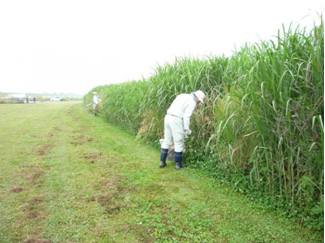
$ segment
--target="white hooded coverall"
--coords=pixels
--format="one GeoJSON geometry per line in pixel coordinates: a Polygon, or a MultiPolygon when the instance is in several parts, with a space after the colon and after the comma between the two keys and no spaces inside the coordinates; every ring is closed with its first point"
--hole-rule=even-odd
{"type": "Polygon", "coordinates": [[[179,94],[173,102],[170,107],[167,111],[167,114],[164,119],[164,141],[161,146],[162,149],[169,149],[173,142],[175,146],[175,152],[183,152],[184,148],[184,140],[185,130],[189,130],[190,118],[192,114],[195,109],[197,104],[194,99],[194,94],[179,94]]]}

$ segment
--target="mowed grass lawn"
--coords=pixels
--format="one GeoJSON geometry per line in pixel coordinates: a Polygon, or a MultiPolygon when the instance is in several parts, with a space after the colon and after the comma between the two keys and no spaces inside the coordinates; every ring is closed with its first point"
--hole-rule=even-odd
{"type": "Polygon", "coordinates": [[[99,117],[95,117],[86,111],[81,102],[59,102],[55,103],[9,105],[0,105],[0,242],[146,242],[323,242],[323,235],[300,227],[288,219],[278,216],[240,195],[233,192],[202,173],[192,169],[176,171],[172,162],[166,169],[158,169],[160,151],[136,140],[133,136],[114,126],[109,124],[99,117]]]}

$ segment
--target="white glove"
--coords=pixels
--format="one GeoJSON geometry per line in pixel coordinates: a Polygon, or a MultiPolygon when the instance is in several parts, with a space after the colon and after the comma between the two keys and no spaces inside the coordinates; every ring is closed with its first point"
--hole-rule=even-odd
{"type": "Polygon", "coordinates": [[[189,130],[185,130],[185,134],[187,135],[191,135],[192,131],[188,129],[189,130]]]}

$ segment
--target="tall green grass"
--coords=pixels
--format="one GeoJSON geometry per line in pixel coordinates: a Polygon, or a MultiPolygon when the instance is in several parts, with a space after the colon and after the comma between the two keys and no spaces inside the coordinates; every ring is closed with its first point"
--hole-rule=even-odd
{"type": "MultiPolygon", "coordinates": [[[[319,230],[323,230],[324,180],[324,139],[323,135],[324,105],[324,29],[323,18],[319,17],[322,22],[311,30],[304,28],[290,26],[279,30],[275,41],[264,41],[251,45],[247,44],[233,54],[230,58],[222,56],[212,56],[201,59],[189,57],[177,58],[174,63],[157,67],[155,74],[146,80],[127,82],[122,84],[102,86],[94,88],[103,97],[101,115],[111,122],[121,126],[130,132],[153,144],[163,137],[163,118],[169,105],[179,93],[189,93],[199,89],[203,90],[208,97],[204,106],[200,106],[195,112],[191,120],[192,137],[186,141],[187,152],[185,156],[187,165],[207,170],[226,183],[231,184],[238,191],[246,193],[256,200],[262,200],[275,208],[284,209],[286,214],[298,218],[301,223],[319,230]]],[[[85,103],[89,102],[93,90],[85,96],[85,103]]]]}

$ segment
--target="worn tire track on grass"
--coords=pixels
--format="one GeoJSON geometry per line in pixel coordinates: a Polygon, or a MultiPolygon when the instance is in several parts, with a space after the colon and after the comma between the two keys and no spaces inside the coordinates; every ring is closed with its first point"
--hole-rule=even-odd
{"type": "Polygon", "coordinates": [[[0,155],[2,168],[0,180],[1,200],[0,241],[7,242],[322,242],[322,236],[299,226],[266,210],[242,196],[232,192],[204,174],[192,169],[176,171],[172,163],[165,169],[158,169],[159,151],[142,143],[129,134],[97,117],[87,113],[80,103],[67,103],[49,104],[37,106],[12,106],[12,111],[6,107],[0,107],[8,113],[7,117],[0,118],[0,128],[1,150],[0,155]],[[10,141],[3,140],[11,134],[15,135],[10,141]],[[26,119],[23,124],[20,119],[26,119]]]}

